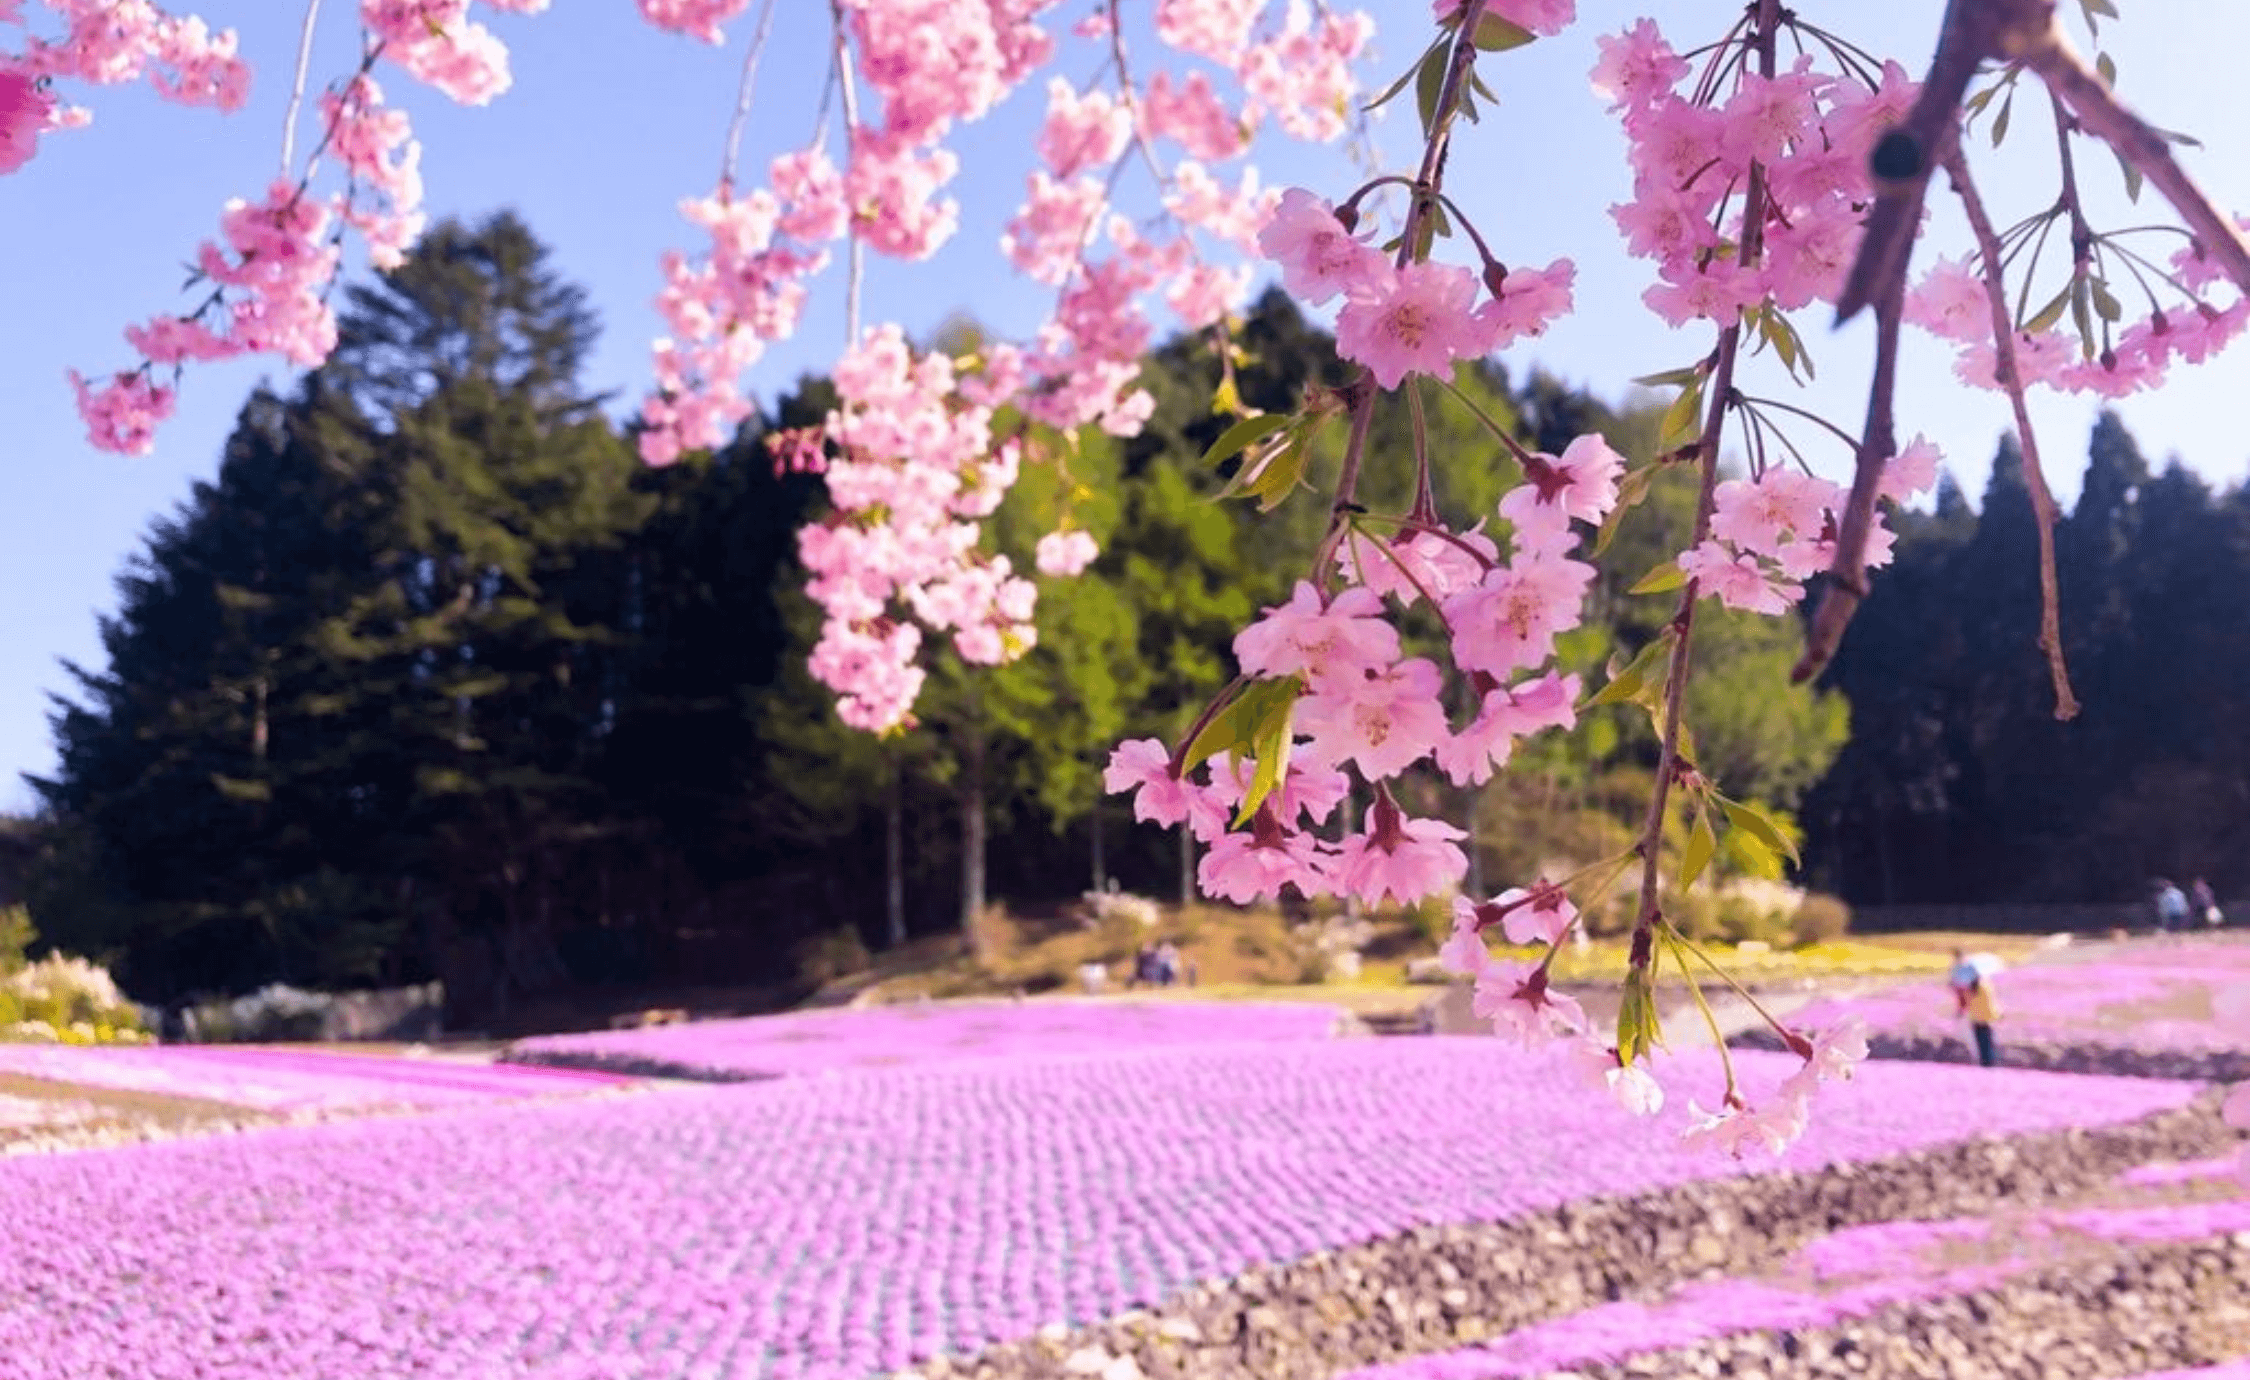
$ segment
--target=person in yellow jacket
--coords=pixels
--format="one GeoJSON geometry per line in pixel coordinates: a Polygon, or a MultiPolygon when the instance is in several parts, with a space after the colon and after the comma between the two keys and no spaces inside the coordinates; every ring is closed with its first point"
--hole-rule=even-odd
{"type": "Polygon", "coordinates": [[[1956,950],[1954,967],[1949,979],[1959,1012],[1970,1021],[1980,1065],[1990,1068],[1998,1063],[1994,1025],[2001,1014],[1988,972],[1967,960],[1956,950]]]}

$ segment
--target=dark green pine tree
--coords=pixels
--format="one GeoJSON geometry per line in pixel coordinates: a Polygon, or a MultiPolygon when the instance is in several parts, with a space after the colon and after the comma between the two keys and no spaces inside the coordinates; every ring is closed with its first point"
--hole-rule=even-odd
{"type": "Polygon", "coordinates": [[[325,649],[352,671],[360,786],[391,820],[391,865],[412,890],[404,896],[458,1021],[504,1020],[514,997],[562,983],[557,933],[586,918],[573,903],[588,894],[584,873],[619,830],[595,776],[604,741],[615,722],[625,545],[652,505],[634,486],[639,464],[578,382],[599,328],[581,289],[560,280],[527,227],[505,212],[478,225],[438,224],[402,266],[351,292],[326,380],[349,404],[327,420],[317,439],[363,498],[374,538],[375,579],[320,631],[325,649]]]}
{"type": "Polygon", "coordinates": [[[62,766],[53,780],[36,782],[63,840],[34,886],[48,939],[70,949],[119,955],[122,977],[135,992],[159,1000],[194,990],[237,989],[276,979],[331,986],[395,977],[399,921],[381,889],[355,868],[370,822],[339,768],[336,705],[349,699],[344,679],[314,643],[313,630],[364,586],[369,569],[349,494],[306,441],[317,388],[288,406],[261,391],[245,407],[213,483],[198,484],[180,513],[155,525],[146,549],[119,579],[120,609],[101,625],[109,666],[99,674],[71,666],[84,694],[53,717],[62,766]]]}

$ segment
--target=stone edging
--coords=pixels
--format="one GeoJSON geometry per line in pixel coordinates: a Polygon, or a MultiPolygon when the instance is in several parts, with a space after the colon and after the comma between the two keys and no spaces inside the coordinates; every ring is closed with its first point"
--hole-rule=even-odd
{"type": "Polygon", "coordinates": [[[2250,1354],[2250,1232],[2210,1240],[2138,1245],[2092,1265],[2082,1262],[2025,1273],[2000,1285],[1892,1305],[1867,1316],[1816,1329],[1742,1333],[1632,1357],[1620,1362],[1575,1365],[1569,1380],[1628,1380],[1656,1376],[1762,1376],[1769,1380],[1815,1380],[1859,1376],[1941,1376],[1958,1380],[2031,1376],[2125,1376],[2211,1365],[2250,1354]]]}
{"type": "MultiPolygon", "coordinates": [[[[2209,1082],[2250,1081],[2250,1049],[2146,1049],[2086,1042],[2011,1038],[2004,1023],[1998,1030],[2000,1065],[2013,1068],[2209,1082]]],[[[1974,1053],[1964,1039],[1919,1033],[1881,1032],[1868,1035],[1870,1058],[1972,1064],[1974,1053]]],[[[1785,1047],[1769,1028],[1744,1030],[1729,1040],[1733,1046],[1779,1052],[1785,1047]]]]}
{"type": "Polygon", "coordinates": [[[2208,1092],[2189,1107],[2114,1126],[1975,1140],[1829,1169],[1699,1181],[1627,1197],[1582,1200],[1501,1223],[1431,1226],[1194,1286],[1155,1306],[1085,1327],[1051,1324],[1034,1337],[1002,1343],[969,1358],[932,1358],[897,1376],[986,1380],[1137,1380],[1322,1380],[1357,1367],[1461,1347],[1622,1297],[1702,1277],[1724,1278],[1762,1268],[1814,1237],[1846,1226],[1903,1219],[1978,1215],[2000,1203],[2032,1204],[2097,1188],[2128,1167],[2151,1161],[2207,1159],[2236,1143],[2216,1114],[2218,1094],[2208,1092]]]}

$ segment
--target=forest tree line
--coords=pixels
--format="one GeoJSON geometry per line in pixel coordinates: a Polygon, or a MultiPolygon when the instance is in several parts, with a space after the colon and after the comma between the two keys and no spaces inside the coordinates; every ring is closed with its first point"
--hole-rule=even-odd
{"type": "MultiPolygon", "coordinates": [[[[794,558],[795,529],[825,516],[820,477],[776,467],[765,434],[818,422],[833,395],[804,379],[722,452],[647,469],[580,380],[598,323],[525,225],[503,216],[435,228],[403,268],[349,291],[337,355],[288,393],[249,398],[213,477],[151,531],[101,629],[107,666],[70,668],[79,688],[52,715],[61,767],[41,780],[24,888],[47,943],[107,957],[144,1001],[245,989],[273,980],[336,988],[444,978],[457,1020],[503,1025],[518,1002],[584,984],[787,980],[803,943],[844,928],[875,948],[962,925],[991,900],[1037,909],[1107,884],[1172,898],[1186,887],[1193,855],[1100,795],[1100,765],[1119,738],[1177,735],[1232,674],[1232,634],[1303,575],[1325,512],[1301,499],[1269,515],[1216,498],[1226,475],[1204,465],[1222,364],[1204,336],[1172,341],[1146,362],[1157,412],[1139,438],[1067,437],[1067,471],[1030,467],[991,530],[1020,564],[1065,508],[1104,548],[1083,577],[1043,583],[1035,649],[999,671],[936,655],[913,730],[882,741],[846,730],[802,665],[817,625],[794,558]]],[[[2245,828],[2242,679],[2250,631],[2219,608],[2250,571],[2250,505],[2174,467],[2154,475],[2119,425],[2104,419],[2062,544],[2066,639],[2087,713],[2066,727],[2046,716],[2029,508],[2005,454],[1979,510],[1949,487],[1930,514],[1901,514],[1899,550],[1820,691],[1787,688],[1796,627],[1743,614],[1702,619],[1690,712],[1701,766],[1734,793],[1802,814],[1808,877],[1855,900],[2078,898],[2134,887],[2152,868],[2228,877],[2245,828]]],[[[1645,721],[1608,708],[1519,752],[1514,771],[1476,792],[1425,779],[1416,806],[1474,829],[1472,888],[1503,886],[1626,838],[1655,753],[1645,721]]],[[[1625,590],[1688,530],[1693,492],[1665,482],[1623,526],[1566,662],[1597,685],[1607,658],[1657,634],[1667,602],[1625,590]]],[[[1614,409],[1550,379],[1477,367],[1457,381],[1479,410],[1540,450],[1597,429],[1636,459],[1652,449],[1659,408],[1614,409]]],[[[1246,405],[1279,412],[1342,375],[1327,337],[1272,294],[1244,322],[1231,375],[1246,405]]],[[[1469,409],[1442,400],[1428,418],[1448,511],[1489,511],[1514,467],[1469,409]]],[[[1407,416],[1379,415],[1364,498],[1375,511],[1403,510],[1410,482],[1407,416]]],[[[965,324],[931,344],[973,349],[965,324]]]]}

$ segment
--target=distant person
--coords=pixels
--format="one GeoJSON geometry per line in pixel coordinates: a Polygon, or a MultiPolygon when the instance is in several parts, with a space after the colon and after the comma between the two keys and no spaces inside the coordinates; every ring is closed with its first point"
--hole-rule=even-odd
{"type": "Polygon", "coordinates": [[[2191,884],[2190,893],[2194,912],[2207,926],[2216,927],[2224,925],[2224,916],[2213,889],[2206,879],[2199,877],[2191,884]]]}
{"type": "Polygon", "coordinates": [[[1168,939],[1156,950],[1156,974],[1158,985],[1165,987],[1173,986],[1178,982],[1180,974],[1180,950],[1168,939]]]}
{"type": "Polygon", "coordinates": [[[1994,1026],[1999,1016],[1999,1007],[1993,990],[1990,972],[1969,960],[1961,950],[1955,949],[1954,965],[1949,974],[1949,984],[1957,1003],[1958,1012],[1970,1022],[1979,1064],[1984,1067],[1997,1066],[1997,1050],[1994,1026]]]}
{"type": "Polygon", "coordinates": [[[2184,929],[2189,912],[2189,904],[2186,894],[2175,884],[2167,879],[2159,878],[2156,883],[2154,902],[2157,916],[2158,933],[2174,933],[2184,929]]]}
{"type": "Polygon", "coordinates": [[[1144,941],[1137,951],[1134,960],[1130,985],[1136,987],[1145,984],[1153,984],[1156,979],[1157,951],[1153,943],[1144,941]]]}

